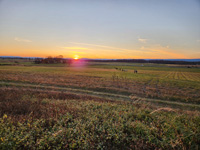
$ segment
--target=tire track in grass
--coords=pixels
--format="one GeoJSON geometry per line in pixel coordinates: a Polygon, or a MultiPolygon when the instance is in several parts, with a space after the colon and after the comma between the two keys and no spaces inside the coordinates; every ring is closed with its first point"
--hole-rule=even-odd
{"type": "Polygon", "coordinates": [[[181,80],[182,80],[183,77],[182,76],[181,72],[178,72],[178,79],[181,80]]]}
{"type": "Polygon", "coordinates": [[[200,74],[195,75],[197,76],[198,81],[200,81],[200,74]]]}
{"type": "Polygon", "coordinates": [[[183,79],[184,80],[188,80],[188,79],[185,74],[186,73],[181,72],[183,79]]]}
{"type": "Polygon", "coordinates": [[[123,99],[127,100],[126,99],[130,100],[129,96],[117,94],[102,92],[89,90],[79,89],[81,88],[76,88],[72,87],[74,88],[65,87],[57,85],[50,85],[40,84],[24,83],[8,82],[0,81],[0,85],[3,86],[7,86],[5,87],[9,86],[20,87],[36,89],[53,90],[59,91],[63,91],[72,93],[77,94],[77,93],[80,94],[85,94],[98,96],[109,97],[114,98],[123,99]]]}
{"type": "Polygon", "coordinates": [[[145,83],[144,84],[143,88],[142,89],[144,94],[146,94],[147,90],[148,87],[153,80],[153,79],[154,78],[150,79],[145,83]]]}
{"type": "Polygon", "coordinates": [[[170,76],[169,75],[169,79],[174,79],[175,73],[176,72],[172,72],[170,76]]]}
{"type": "Polygon", "coordinates": [[[166,73],[168,74],[163,77],[164,78],[170,78],[170,76],[171,76],[173,72],[168,72],[170,73],[166,73]]]}
{"type": "Polygon", "coordinates": [[[193,78],[195,81],[199,81],[200,79],[200,78],[199,74],[195,74],[197,73],[193,74],[193,78]]]}
{"type": "Polygon", "coordinates": [[[179,79],[178,76],[178,72],[175,72],[174,75],[174,79],[178,80],[179,79]]]}
{"type": "Polygon", "coordinates": [[[191,81],[197,81],[194,75],[195,74],[188,74],[189,77],[191,81]]]}
{"type": "Polygon", "coordinates": [[[0,88],[11,87],[15,87],[28,89],[46,91],[54,91],[68,93],[76,94],[81,95],[85,95],[103,98],[113,100],[121,101],[121,100],[125,101],[138,102],[138,100],[143,103],[144,102],[149,102],[158,105],[166,107],[170,106],[171,107],[184,109],[189,110],[195,110],[200,111],[200,105],[196,104],[185,103],[181,102],[177,102],[165,100],[157,99],[144,98],[136,96],[133,96],[137,98],[133,100],[130,97],[130,95],[116,94],[96,91],[80,89],[76,88],[63,87],[63,86],[48,85],[25,83],[19,83],[12,82],[0,81],[0,88]]]}

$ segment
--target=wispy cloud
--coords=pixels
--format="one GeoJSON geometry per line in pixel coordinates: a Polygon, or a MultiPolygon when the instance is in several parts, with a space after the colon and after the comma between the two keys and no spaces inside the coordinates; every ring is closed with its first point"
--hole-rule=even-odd
{"type": "Polygon", "coordinates": [[[142,43],[146,43],[147,41],[147,39],[142,38],[138,38],[138,41],[142,43]]]}
{"type": "Polygon", "coordinates": [[[88,50],[88,48],[80,47],[61,47],[63,48],[73,50],[88,50]]]}
{"type": "Polygon", "coordinates": [[[15,37],[14,40],[20,42],[33,42],[30,40],[17,37],[15,37]]]}
{"type": "Polygon", "coordinates": [[[83,43],[73,42],[68,42],[72,44],[83,45],[95,47],[107,49],[111,50],[109,49],[113,50],[122,51],[124,52],[125,51],[131,51],[140,52],[136,50],[126,49],[114,47],[103,45],[91,44],[87,43],[83,43]]]}
{"type": "Polygon", "coordinates": [[[86,54],[86,52],[74,51],[68,51],[74,54],[86,54]]]}
{"type": "Polygon", "coordinates": [[[142,46],[141,49],[146,51],[150,51],[148,52],[153,54],[154,53],[160,54],[158,55],[162,56],[164,55],[165,56],[169,56],[171,58],[186,58],[183,54],[171,52],[172,50],[169,49],[169,46],[164,47],[160,45],[152,45],[154,46],[146,47],[142,46]]]}

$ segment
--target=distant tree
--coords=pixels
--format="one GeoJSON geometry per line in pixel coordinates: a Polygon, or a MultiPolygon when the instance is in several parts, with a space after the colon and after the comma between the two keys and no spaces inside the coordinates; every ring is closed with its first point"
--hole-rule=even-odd
{"type": "Polygon", "coordinates": [[[37,57],[34,61],[35,64],[39,64],[42,63],[42,59],[38,58],[37,57]]]}
{"type": "Polygon", "coordinates": [[[56,56],[54,59],[56,63],[62,63],[63,61],[63,55],[58,55],[60,56],[56,56]]]}
{"type": "Polygon", "coordinates": [[[40,59],[36,58],[34,62],[37,64],[41,63],[48,64],[61,63],[65,63],[65,61],[63,57],[63,55],[60,55],[55,57],[49,56],[48,57],[44,59],[40,59]]]}
{"type": "Polygon", "coordinates": [[[56,57],[59,58],[63,59],[63,55],[59,55],[59,56],[56,57]]]}

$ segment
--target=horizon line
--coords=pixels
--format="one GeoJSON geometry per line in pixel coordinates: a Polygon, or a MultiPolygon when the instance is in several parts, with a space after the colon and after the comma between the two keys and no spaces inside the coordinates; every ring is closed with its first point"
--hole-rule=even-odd
{"type": "MultiPolygon", "coordinates": [[[[200,59],[200,58],[81,58],[79,59],[84,59],[99,60],[103,59],[106,60],[125,60],[123,59],[128,60],[135,59],[139,60],[137,59],[147,60],[151,60],[149,59],[156,60],[170,60],[168,59],[173,60],[194,60],[198,59],[196,60],[200,59]]],[[[47,57],[41,57],[35,56],[37,57],[31,56],[7,56],[3,55],[5,56],[0,56],[0,58],[4,57],[7,58],[5,57],[22,58],[49,58],[47,57]]],[[[65,59],[72,59],[74,58],[66,57],[62,57],[65,59]]],[[[53,58],[57,56],[52,56],[53,58]]]]}

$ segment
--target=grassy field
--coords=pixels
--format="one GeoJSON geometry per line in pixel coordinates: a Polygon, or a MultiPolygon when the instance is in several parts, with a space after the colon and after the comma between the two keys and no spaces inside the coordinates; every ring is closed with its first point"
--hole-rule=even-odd
{"type": "Polygon", "coordinates": [[[196,67],[189,68],[182,65],[144,64],[136,63],[104,63],[90,62],[81,67],[75,64],[71,66],[64,64],[35,64],[30,61],[18,60],[5,60],[0,60],[0,114],[1,118],[0,122],[0,149],[101,149],[196,149],[200,148],[200,90],[200,68],[196,67]],[[127,70],[124,72],[115,68],[121,68],[127,70]],[[138,70],[137,74],[133,73],[134,69],[138,70]]]}

